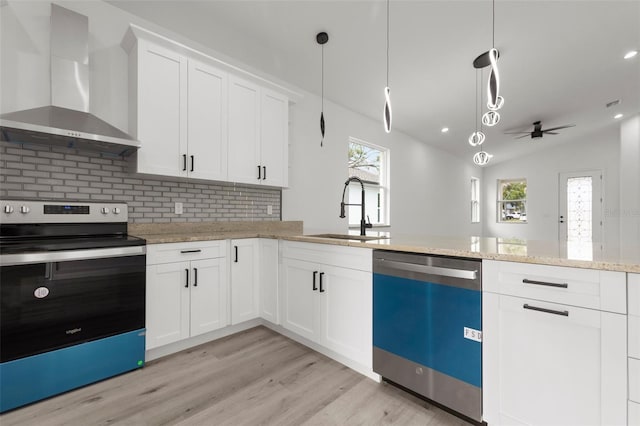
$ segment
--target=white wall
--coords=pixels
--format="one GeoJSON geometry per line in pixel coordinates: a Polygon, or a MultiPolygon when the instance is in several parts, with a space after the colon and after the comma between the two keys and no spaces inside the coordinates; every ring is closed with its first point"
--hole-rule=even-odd
{"type": "Polygon", "coordinates": [[[640,114],[626,120],[621,124],[620,141],[620,208],[613,213],[620,220],[620,241],[622,245],[637,245],[640,241],[640,114]]]}
{"type": "Polygon", "coordinates": [[[320,147],[320,97],[305,92],[304,99],[291,108],[289,188],[283,191],[283,220],[304,220],[305,232],[320,231],[345,232],[348,227],[347,220],[338,218],[343,187],[347,176],[348,141],[350,136],[390,149],[390,187],[391,209],[390,214],[391,230],[395,233],[407,233],[429,235],[480,235],[481,225],[470,223],[470,178],[482,172],[469,161],[464,161],[445,152],[418,141],[396,130],[385,134],[381,120],[376,121],[325,100],[326,133],[323,147],[320,147]]]}
{"type": "Polygon", "coordinates": [[[604,200],[603,213],[603,241],[608,244],[617,244],[619,240],[619,219],[615,215],[607,214],[617,209],[619,204],[619,176],[618,169],[620,162],[619,131],[616,125],[583,139],[572,142],[553,146],[553,136],[545,137],[543,141],[529,143],[546,143],[548,148],[537,153],[485,168],[482,200],[484,201],[482,223],[483,221],[483,236],[510,237],[539,240],[556,240],[558,236],[559,173],[590,170],[601,170],[603,174],[603,196],[604,200]],[[527,178],[527,224],[497,223],[496,217],[497,199],[497,179],[527,178]]]}

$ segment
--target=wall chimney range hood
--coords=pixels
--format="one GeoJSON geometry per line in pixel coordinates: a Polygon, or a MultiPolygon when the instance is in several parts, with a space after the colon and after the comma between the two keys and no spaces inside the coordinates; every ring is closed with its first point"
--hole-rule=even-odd
{"type": "Polygon", "coordinates": [[[51,18],[51,40],[50,44],[51,64],[51,105],[7,113],[0,115],[0,140],[18,143],[60,146],[100,152],[118,156],[127,156],[135,152],[140,146],[140,142],[89,112],[89,66],[88,43],[88,17],[56,5],[52,3],[51,18]]]}

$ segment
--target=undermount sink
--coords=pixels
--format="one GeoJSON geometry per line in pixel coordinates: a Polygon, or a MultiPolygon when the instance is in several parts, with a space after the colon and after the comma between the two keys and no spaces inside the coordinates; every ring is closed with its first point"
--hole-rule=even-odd
{"type": "Polygon", "coordinates": [[[330,239],[351,240],[366,241],[384,239],[390,238],[386,236],[364,236],[360,235],[340,234],[316,234],[314,235],[306,235],[309,237],[326,238],[330,239]]]}

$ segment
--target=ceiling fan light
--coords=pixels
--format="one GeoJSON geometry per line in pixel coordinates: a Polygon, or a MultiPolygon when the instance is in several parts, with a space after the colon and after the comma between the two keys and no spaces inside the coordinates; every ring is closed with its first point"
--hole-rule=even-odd
{"type": "Polygon", "coordinates": [[[496,111],[487,111],[482,117],[482,123],[487,126],[490,127],[494,126],[499,123],[500,119],[500,114],[496,111]]]}
{"type": "Polygon", "coordinates": [[[390,133],[391,129],[392,119],[392,112],[390,98],[390,91],[389,87],[385,87],[384,92],[385,97],[384,114],[384,126],[386,133],[390,133]]]}
{"type": "Polygon", "coordinates": [[[476,165],[482,166],[488,164],[488,163],[493,156],[484,151],[479,151],[481,152],[478,152],[474,155],[473,160],[476,165]]]}
{"type": "Polygon", "coordinates": [[[468,141],[470,145],[475,147],[480,145],[484,142],[486,137],[484,133],[480,131],[475,131],[477,132],[474,132],[469,136],[468,141]]]}

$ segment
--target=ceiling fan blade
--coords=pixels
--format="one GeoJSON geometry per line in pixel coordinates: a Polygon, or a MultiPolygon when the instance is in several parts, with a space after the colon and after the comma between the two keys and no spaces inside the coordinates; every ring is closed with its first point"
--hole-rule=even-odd
{"type": "Polygon", "coordinates": [[[547,129],[543,129],[543,132],[545,132],[562,129],[572,127],[576,126],[574,125],[576,124],[573,124],[569,125],[565,125],[551,128],[547,129]]]}
{"type": "Polygon", "coordinates": [[[530,136],[530,133],[527,133],[527,134],[517,137],[514,139],[519,139],[524,138],[530,136]]]}
{"type": "Polygon", "coordinates": [[[544,134],[556,135],[560,134],[556,132],[543,131],[544,134]]]}

